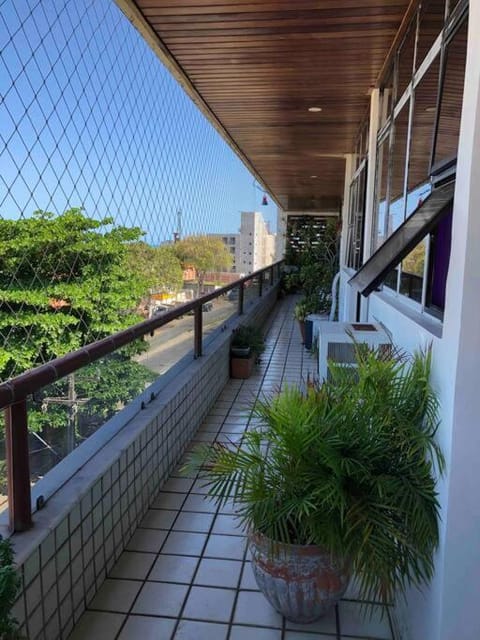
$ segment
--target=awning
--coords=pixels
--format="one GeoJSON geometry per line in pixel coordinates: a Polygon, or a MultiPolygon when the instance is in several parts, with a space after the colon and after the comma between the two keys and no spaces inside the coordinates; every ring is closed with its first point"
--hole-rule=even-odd
{"type": "Polygon", "coordinates": [[[431,193],[404,222],[365,263],[349,281],[349,284],[357,288],[366,297],[380,285],[387,275],[421,241],[450,210],[448,205],[453,201],[455,182],[453,181],[435,188],[431,193]]]}

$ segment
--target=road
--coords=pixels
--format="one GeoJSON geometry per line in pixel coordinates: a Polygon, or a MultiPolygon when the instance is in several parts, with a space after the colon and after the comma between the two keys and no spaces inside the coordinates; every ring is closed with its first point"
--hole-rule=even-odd
{"type": "MultiPolygon", "coordinates": [[[[157,330],[154,336],[146,338],[151,346],[148,351],[139,355],[135,359],[156,373],[163,374],[181,358],[193,348],[193,316],[184,316],[157,330]]],[[[203,332],[204,336],[210,333],[236,311],[237,303],[233,303],[226,300],[215,300],[211,311],[203,313],[203,332]]]]}

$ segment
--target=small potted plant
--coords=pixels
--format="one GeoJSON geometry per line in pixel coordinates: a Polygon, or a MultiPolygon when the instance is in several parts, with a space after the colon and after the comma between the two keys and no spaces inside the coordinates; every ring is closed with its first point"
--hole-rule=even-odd
{"type": "Polygon", "coordinates": [[[344,593],[351,575],[356,575],[364,600],[390,603],[410,585],[419,587],[431,579],[433,572],[433,556],[438,543],[438,509],[435,469],[442,473],[444,460],[435,440],[437,425],[437,400],[429,383],[430,354],[418,354],[410,358],[356,346],[357,355],[355,369],[332,365],[329,381],[303,391],[287,386],[274,397],[255,403],[254,414],[260,421],[258,430],[248,430],[240,443],[199,447],[191,454],[187,469],[200,471],[211,496],[222,504],[232,498],[241,522],[248,531],[253,571],[259,587],[275,609],[292,621],[309,623],[326,613],[344,593]]]}
{"type": "Polygon", "coordinates": [[[239,325],[233,332],[230,350],[230,365],[232,378],[247,379],[251,374],[255,363],[258,359],[264,349],[264,343],[263,336],[260,330],[252,325],[239,325]]]}
{"type": "Polygon", "coordinates": [[[294,316],[298,322],[302,338],[302,343],[305,343],[305,319],[309,314],[314,313],[317,309],[317,304],[315,299],[312,295],[311,297],[303,297],[299,302],[297,302],[294,308],[294,316]]]}

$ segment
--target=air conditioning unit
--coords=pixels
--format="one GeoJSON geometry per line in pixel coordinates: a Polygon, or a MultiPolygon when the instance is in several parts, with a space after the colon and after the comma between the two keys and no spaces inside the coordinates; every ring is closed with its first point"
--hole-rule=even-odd
{"type": "Polygon", "coordinates": [[[383,347],[391,350],[391,341],[382,326],[376,323],[360,323],[330,322],[320,321],[315,328],[318,339],[318,372],[320,381],[326,380],[328,376],[328,360],[347,366],[355,366],[355,353],[354,342],[366,344],[373,348],[383,347]]]}

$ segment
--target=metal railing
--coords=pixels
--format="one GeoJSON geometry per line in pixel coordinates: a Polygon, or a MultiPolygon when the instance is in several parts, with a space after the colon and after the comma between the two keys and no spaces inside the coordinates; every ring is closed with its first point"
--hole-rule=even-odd
{"type": "Polygon", "coordinates": [[[105,338],[89,344],[80,349],[23,373],[0,385],[0,408],[5,410],[5,433],[8,497],[9,521],[11,531],[24,531],[32,527],[31,491],[28,440],[28,422],[27,397],[50,384],[147,335],[190,311],[194,311],[194,327],[193,344],[194,358],[201,358],[203,351],[203,315],[202,305],[221,296],[238,287],[238,316],[242,315],[244,311],[246,285],[253,280],[258,284],[257,291],[260,298],[266,290],[265,281],[272,287],[280,279],[282,260],[244,277],[215,291],[166,312],[160,316],[155,316],[105,338]]]}

